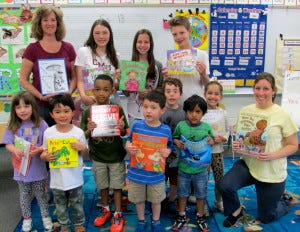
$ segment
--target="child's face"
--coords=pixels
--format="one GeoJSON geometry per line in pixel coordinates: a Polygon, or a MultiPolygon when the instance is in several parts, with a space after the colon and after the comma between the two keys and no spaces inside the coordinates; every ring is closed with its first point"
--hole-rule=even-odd
{"type": "Polygon", "coordinates": [[[21,99],[19,102],[19,105],[15,106],[15,110],[16,114],[22,121],[26,121],[30,120],[32,113],[32,105],[28,104],[24,104],[26,103],[21,99]]]}
{"type": "Polygon", "coordinates": [[[57,125],[62,126],[66,126],[70,124],[74,115],[75,112],[68,106],[62,105],[63,104],[58,104],[56,105],[55,105],[52,112],[50,112],[51,117],[53,118],[57,125]]]}
{"type": "Polygon", "coordinates": [[[204,95],[207,103],[208,104],[208,108],[213,109],[215,109],[220,101],[221,101],[222,97],[223,97],[219,86],[215,84],[210,84],[212,85],[209,85],[207,90],[204,95]]]}
{"type": "Polygon", "coordinates": [[[196,105],[194,109],[190,111],[187,111],[186,114],[187,118],[192,125],[194,125],[199,124],[203,116],[203,112],[202,111],[198,105],[196,105]]]}
{"type": "Polygon", "coordinates": [[[160,116],[165,112],[165,108],[162,109],[159,105],[160,104],[155,102],[147,100],[146,98],[143,102],[143,115],[145,119],[146,122],[150,125],[157,125],[157,124],[159,121],[160,116]]]}
{"type": "Polygon", "coordinates": [[[97,104],[101,105],[104,104],[109,104],[109,99],[110,95],[115,91],[113,91],[113,87],[110,82],[111,81],[105,80],[96,80],[94,84],[94,86],[93,93],[96,100],[97,104]]]}
{"type": "Polygon", "coordinates": [[[140,54],[141,55],[147,55],[150,48],[150,39],[148,34],[146,33],[142,34],[139,34],[136,44],[136,48],[137,50],[140,54]]]}
{"type": "Polygon", "coordinates": [[[178,102],[181,97],[180,91],[178,86],[167,84],[165,86],[164,93],[166,97],[166,100],[167,106],[171,108],[178,107],[178,102]]]}
{"type": "Polygon", "coordinates": [[[93,34],[94,40],[98,47],[106,47],[106,46],[109,41],[110,37],[110,33],[108,28],[102,25],[97,25],[94,27],[93,34]]]}
{"type": "Polygon", "coordinates": [[[189,49],[191,47],[190,44],[189,40],[189,36],[191,32],[191,29],[187,30],[183,25],[177,25],[179,26],[175,26],[171,27],[171,31],[174,41],[175,42],[177,43],[180,49],[189,49]]]}

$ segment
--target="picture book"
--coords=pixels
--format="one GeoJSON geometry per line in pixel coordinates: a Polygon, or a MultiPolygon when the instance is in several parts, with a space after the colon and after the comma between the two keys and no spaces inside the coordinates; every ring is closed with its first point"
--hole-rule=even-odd
{"type": "Polygon", "coordinates": [[[82,74],[84,85],[84,89],[88,92],[86,93],[91,94],[91,91],[94,87],[94,81],[99,74],[105,74],[110,75],[110,69],[111,69],[110,65],[102,66],[100,66],[96,68],[87,68],[82,70],[82,74]]]}
{"type": "Polygon", "coordinates": [[[257,114],[253,113],[245,112],[241,112],[236,127],[236,133],[235,137],[239,142],[239,149],[235,152],[245,155],[256,155],[259,153],[263,153],[265,150],[267,135],[266,130],[267,132],[268,123],[267,118],[257,114]]]}
{"type": "Polygon", "coordinates": [[[120,129],[116,127],[119,119],[119,106],[115,105],[92,105],[90,109],[90,115],[91,121],[95,122],[97,126],[92,132],[91,135],[93,137],[103,137],[120,136],[120,129]]]}
{"type": "Polygon", "coordinates": [[[136,92],[144,90],[146,86],[146,80],[148,64],[146,62],[142,62],[125,60],[121,60],[121,66],[120,64],[121,71],[121,75],[120,80],[119,89],[131,92],[136,92]]]}
{"type": "Polygon", "coordinates": [[[167,143],[168,141],[166,137],[162,137],[150,136],[142,134],[137,133],[133,133],[132,136],[132,143],[140,148],[136,155],[131,157],[130,162],[131,167],[132,167],[149,171],[158,172],[164,172],[165,168],[165,158],[160,154],[158,150],[162,148],[166,148],[167,147],[167,143]]]}
{"type": "Polygon", "coordinates": [[[208,109],[206,114],[202,117],[201,121],[208,123],[212,127],[214,135],[215,136],[220,136],[227,137],[226,124],[223,110],[214,110],[208,109]]]}
{"type": "Polygon", "coordinates": [[[168,50],[167,53],[167,60],[168,74],[173,75],[183,75],[192,74],[196,72],[196,59],[197,51],[194,49],[185,49],[181,50],[168,50]]]}
{"type": "Polygon", "coordinates": [[[20,157],[15,154],[12,155],[12,162],[13,166],[16,171],[24,176],[26,176],[28,172],[28,169],[30,165],[31,157],[29,153],[34,146],[29,142],[20,137],[16,136],[15,137],[14,146],[21,149],[23,151],[23,155],[24,156],[20,157]]]}
{"type": "Polygon", "coordinates": [[[210,165],[211,159],[212,158],[211,147],[207,142],[207,138],[205,138],[201,140],[196,142],[188,140],[183,136],[181,136],[180,140],[185,144],[185,148],[184,150],[180,149],[179,159],[193,167],[205,167],[210,165]]]}
{"type": "Polygon", "coordinates": [[[69,90],[69,84],[67,76],[65,60],[62,58],[51,58],[49,59],[38,59],[38,66],[40,78],[41,91],[42,95],[56,94],[68,92],[69,90]]]}
{"type": "Polygon", "coordinates": [[[55,153],[56,157],[55,161],[51,162],[49,162],[49,167],[52,168],[67,168],[78,167],[79,163],[78,160],[78,151],[72,148],[70,143],[75,142],[78,140],[75,138],[59,138],[57,139],[49,139],[47,142],[48,148],[48,152],[55,153]]]}

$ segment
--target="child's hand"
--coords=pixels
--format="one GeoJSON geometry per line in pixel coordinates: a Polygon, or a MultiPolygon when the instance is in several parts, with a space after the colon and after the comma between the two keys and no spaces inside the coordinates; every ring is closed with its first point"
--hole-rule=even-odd
{"type": "Polygon", "coordinates": [[[213,138],[210,136],[208,136],[208,138],[207,143],[212,146],[212,145],[216,144],[214,142],[214,138],[213,138]]]}
{"type": "Polygon", "coordinates": [[[87,150],[87,146],[83,143],[79,141],[74,142],[70,143],[71,147],[79,152],[86,152],[87,150]]]}
{"type": "Polygon", "coordinates": [[[121,130],[124,130],[125,125],[124,120],[124,115],[122,116],[121,117],[118,121],[116,127],[121,130]]]}
{"type": "Polygon", "coordinates": [[[197,62],[196,63],[196,69],[200,75],[206,75],[206,66],[203,62],[199,61],[197,62]]]}
{"type": "Polygon", "coordinates": [[[43,147],[41,146],[39,147],[33,146],[30,148],[29,155],[31,156],[40,155],[43,151],[43,147]]]}
{"type": "Polygon", "coordinates": [[[167,67],[163,67],[162,70],[162,74],[164,78],[169,78],[172,76],[168,74],[168,68],[167,67]]]}
{"type": "Polygon", "coordinates": [[[14,153],[17,157],[22,158],[20,157],[24,156],[23,150],[22,150],[19,148],[15,147],[13,150],[13,155],[14,153]]]}
{"type": "Polygon", "coordinates": [[[89,106],[89,105],[93,105],[96,101],[96,100],[93,96],[83,95],[81,97],[82,102],[86,105],[89,106]]]}
{"type": "Polygon", "coordinates": [[[216,135],[218,136],[215,136],[214,140],[215,144],[218,143],[222,143],[226,141],[226,138],[220,135],[216,135]]]}
{"type": "Polygon", "coordinates": [[[134,145],[130,142],[126,142],[125,148],[128,152],[130,155],[135,155],[140,149],[138,146],[134,145]]]}
{"type": "Polygon", "coordinates": [[[87,126],[87,130],[85,131],[85,135],[88,136],[90,136],[93,129],[94,129],[98,126],[97,125],[95,122],[91,121],[91,119],[90,118],[86,119],[88,120],[87,126]]]}
{"type": "Polygon", "coordinates": [[[41,157],[40,155],[41,159],[46,161],[51,162],[55,161],[56,157],[56,156],[55,152],[48,152],[48,150],[44,150],[41,155],[41,157]]]}
{"type": "Polygon", "coordinates": [[[159,153],[165,158],[166,158],[170,155],[171,151],[170,149],[166,148],[162,148],[158,150],[159,153]]]}
{"type": "Polygon", "coordinates": [[[183,142],[181,140],[175,139],[174,138],[173,142],[179,149],[184,150],[185,147],[183,142]]]}

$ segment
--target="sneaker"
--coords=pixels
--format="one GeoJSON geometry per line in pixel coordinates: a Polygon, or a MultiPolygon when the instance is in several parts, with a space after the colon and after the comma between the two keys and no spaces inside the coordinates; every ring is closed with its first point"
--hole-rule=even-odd
{"type": "Polygon", "coordinates": [[[237,221],[244,216],[244,208],[243,206],[240,212],[237,216],[233,216],[231,213],[223,222],[223,226],[227,228],[234,226],[237,221]]]}
{"type": "Polygon", "coordinates": [[[99,227],[103,225],[110,219],[112,215],[111,211],[110,211],[105,208],[102,209],[102,214],[95,218],[94,222],[94,226],[99,227]]]}
{"type": "Polygon", "coordinates": [[[146,230],[146,222],[144,221],[139,221],[135,230],[135,232],[145,232],[146,230]]]}
{"type": "Polygon", "coordinates": [[[201,216],[201,217],[197,215],[196,220],[196,224],[198,227],[200,231],[200,232],[209,231],[208,224],[206,223],[205,216],[201,216]]]}
{"type": "Polygon", "coordinates": [[[152,220],[151,227],[151,231],[154,232],[163,232],[165,231],[160,221],[153,222],[152,220]]]}
{"type": "Polygon", "coordinates": [[[176,219],[171,229],[174,230],[178,230],[182,229],[187,222],[187,219],[185,215],[184,216],[178,215],[176,218],[176,219]]]}
{"type": "Polygon", "coordinates": [[[75,225],[75,232],[85,232],[85,227],[81,225],[77,225],[76,227],[75,225]]]}
{"type": "Polygon", "coordinates": [[[223,202],[221,201],[216,201],[214,204],[214,208],[221,212],[221,213],[225,213],[224,212],[223,202]]]}
{"type": "Polygon", "coordinates": [[[43,225],[46,231],[51,231],[53,229],[53,225],[52,220],[50,217],[44,217],[42,218],[43,224],[43,225]]]}
{"type": "Polygon", "coordinates": [[[119,232],[123,231],[124,223],[125,225],[125,220],[122,216],[121,214],[118,214],[114,216],[112,220],[111,225],[110,231],[113,232],[119,232]]]}
{"type": "Polygon", "coordinates": [[[210,214],[207,204],[205,202],[204,209],[204,214],[207,218],[208,216],[209,218],[210,214]]]}
{"type": "Polygon", "coordinates": [[[28,219],[24,219],[23,221],[22,228],[22,232],[30,232],[32,228],[32,219],[30,218],[28,219]]]}

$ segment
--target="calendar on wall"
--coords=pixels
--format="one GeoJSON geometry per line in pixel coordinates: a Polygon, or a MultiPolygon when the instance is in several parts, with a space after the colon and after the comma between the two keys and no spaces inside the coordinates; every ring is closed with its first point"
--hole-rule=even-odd
{"type": "Polygon", "coordinates": [[[210,8],[211,17],[210,20],[210,48],[209,52],[210,62],[210,72],[212,77],[222,80],[235,80],[235,85],[239,87],[249,87],[253,85],[253,81],[258,74],[264,71],[265,50],[266,38],[267,16],[265,13],[267,6],[265,5],[250,5],[228,4],[213,4],[210,8]]]}

